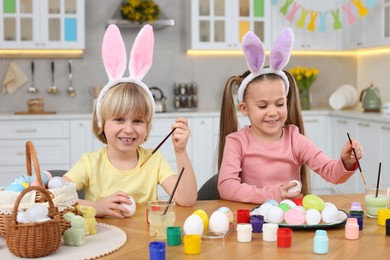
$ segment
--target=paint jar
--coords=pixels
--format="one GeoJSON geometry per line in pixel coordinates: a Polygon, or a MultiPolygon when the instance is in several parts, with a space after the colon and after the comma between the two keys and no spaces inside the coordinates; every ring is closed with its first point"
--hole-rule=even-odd
{"type": "Polygon", "coordinates": [[[278,228],[277,233],[277,246],[280,248],[287,248],[291,247],[292,237],[292,229],[290,228],[278,228]]]}
{"type": "Polygon", "coordinates": [[[167,245],[170,246],[176,246],[181,244],[181,232],[182,234],[181,227],[179,226],[169,226],[166,231],[167,235],[167,245]]]}
{"type": "Polygon", "coordinates": [[[251,215],[250,218],[250,222],[252,226],[252,232],[255,233],[261,233],[263,228],[264,218],[262,215],[251,215]]]}
{"type": "Polygon", "coordinates": [[[237,232],[237,241],[240,242],[251,242],[252,238],[252,225],[247,223],[239,223],[241,224],[237,224],[236,230],[237,232]]]}
{"type": "Polygon", "coordinates": [[[191,255],[200,254],[201,248],[201,236],[199,235],[194,235],[190,234],[192,235],[184,235],[183,239],[184,249],[184,253],[187,254],[191,255]]]}
{"type": "Polygon", "coordinates": [[[328,253],[329,241],[326,230],[316,230],[316,231],[313,244],[313,252],[316,254],[326,254],[328,253]]]}
{"type": "Polygon", "coordinates": [[[166,256],[166,249],[165,242],[153,241],[149,243],[149,246],[150,260],[164,260],[166,259],[165,254],[166,256]]]}
{"type": "Polygon", "coordinates": [[[359,226],[357,222],[357,218],[348,218],[345,227],[345,237],[346,239],[355,240],[359,238],[359,226]]]}
{"type": "Polygon", "coordinates": [[[278,224],[270,223],[266,223],[264,224],[263,225],[263,240],[265,241],[272,242],[277,241],[277,236],[278,224]]]}
{"type": "Polygon", "coordinates": [[[242,223],[250,223],[250,210],[248,209],[240,209],[238,210],[237,211],[237,224],[242,223]]]}
{"type": "Polygon", "coordinates": [[[362,230],[363,228],[363,215],[361,214],[350,214],[349,217],[352,218],[357,218],[357,221],[359,226],[359,230],[362,230]]]}
{"type": "Polygon", "coordinates": [[[390,236],[390,219],[386,219],[386,236],[390,236]]]}
{"type": "Polygon", "coordinates": [[[385,226],[386,224],[386,219],[389,219],[390,217],[390,209],[384,208],[380,209],[378,209],[378,219],[377,221],[378,225],[385,226]]]}

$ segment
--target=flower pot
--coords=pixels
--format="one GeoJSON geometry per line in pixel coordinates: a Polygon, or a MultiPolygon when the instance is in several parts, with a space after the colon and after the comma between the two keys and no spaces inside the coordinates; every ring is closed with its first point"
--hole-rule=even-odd
{"type": "Polygon", "coordinates": [[[302,110],[310,110],[311,106],[310,97],[310,93],[309,89],[301,89],[299,90],[300,100],[300,105],[302,110]]]}

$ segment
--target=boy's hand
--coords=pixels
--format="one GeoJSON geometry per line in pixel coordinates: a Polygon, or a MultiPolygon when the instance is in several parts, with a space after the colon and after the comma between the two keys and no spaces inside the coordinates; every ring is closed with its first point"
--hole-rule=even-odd
{"type": "Polygon", "coordinates": [[[95,208],[97,212],[95,217],[101,217],[110,216],[116,218],[124,218],[124,215],[121,213],[129,213],[129,210],[121,205],[119,204],[123,203],[127,204],[131,204],[130,197],[127,193],[119,191],[115,193],[110,196],[94,202],[93,203],[95,208]]]}

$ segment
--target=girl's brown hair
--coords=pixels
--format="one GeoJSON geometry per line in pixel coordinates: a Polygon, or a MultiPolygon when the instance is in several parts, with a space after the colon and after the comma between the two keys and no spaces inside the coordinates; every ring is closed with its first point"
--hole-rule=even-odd
{"type": "Polygon", "coordinates": [[[101,114],[102,128],[99,128],[97,122],[96,109],[94,109],[93,116],[93,133],[103,143],[107,144],[107,142],[104,131],[104,127],[106,120],[116,117],[124,117],[131,112],[135,116],[145,120],[147,124],[147,132],[146,139],[148,138],[151,130],[153,115],[154,114],[152,102],[148,94],[140,87],[133,83],[119,83],[108,90],[102,99],[100,112],[101,114]]]}
{"type": "MultiPolygon", "coordinates": [[[[226,83],[222,99],[220,118],[220,131],[219,136],[218,159],[218,170],[221,167],[225,143],[225,139],[228,134],[238,131],[238,124],[237,113],[234,100],[233,99],[233,90],[239,86],[244,78],[249,75],[249,71],[246,71],[243,75],[230,77],[226,83]]],[[[299,94],[295,80],[289,72],[284,71],[289,81],[290,85],[289,92],[287,96],[287,114],[286,125],[293,124],[299,128],[299,132],[304,135],[305,134],[304,125],[300,105],[299,94]]],[[[302,165],[300,172],[302,185],[302,193],[305,195],[310,193],[310,177],[306,165],[302,165]]],[[[251,82],[257,81],[274,80],[278,79],[282,80],[277,74],[265,74],[256,78],[251,82]]],[[[244,101],[245,99],[245,92],[244,94],[244,101]]]]}

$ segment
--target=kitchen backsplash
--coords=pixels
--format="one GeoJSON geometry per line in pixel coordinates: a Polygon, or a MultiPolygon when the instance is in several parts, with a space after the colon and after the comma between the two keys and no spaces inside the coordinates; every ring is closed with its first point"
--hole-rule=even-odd
{"type": "MultiPolygon", "coordinates": [[[[189,56],[185,53],[187,37],[186,27],[190,21],[183,10],[189,6],[184,1],[176,0],[168,1],[156,0],[167,16],[175,20],[175,26],[155,31],[155,44],[153,65],[144,80],[148,86],[157,86],[162,89],[167,99],[168,112],[175,110],[175,98],[180,95],[175,94],[174,87],[176,83],[196,82],[197,86],[196,101],[192,100],[192,107],[197,102],[197,109],[204,111],[219,111],[224,87],[229,76],[241,74],[247,69],[243,56],[189,56]]],[[[35,80],[34,84],[39,90],[39,94],[32,94],[27,91],[31,85],[31,60],[18,59],[14,61],[21,69],[28,78],[27,82],[12,94],[0,94],[0,113],[10,113],[27,110],[27,101],[32,98],[43,98],[45,102],[45,110],[68,113],[92,112],[93,95],[91,89],[105,84],[107,80],[101,59],[101,42],[106,26],[107,21],[115,11],[120,1],[86,0],[86,47],[83,59],[72,60],[73,70],[73,83],[76,93],[75,97],[70,97],[67,93],[67,88],[69,84],[68,60],[63,59],[55,60],[55,84],[60,91],[57,95],[47,94],[47,88],[52,85],[51,72],[51,60],[41,59],[35,61],[35,80]]],[[[363,62],[354,56],[292,56],[288,68],[299,66],[314,66],[320,70],[318,78],[311,90],[312,102],[312,107],[327,107],[329,97],[335,89],[344,84],[358,85],[358,78],[362,78],[359,88],[365,87],[370,79],[369,71],[359,71],[359,65],[363,62]],[[367,76],[357,75],[361,73],[367,73],[367,76]]],[[[121,30],[127,48],[132,45],[137,31],[128,29],[121,30]]],[[[7,59],[0,59],[0,75],[4,75],[11,61],[7,59]]],[[[384,89],[381,94],[384,102],[390,102],[390,90],[384,89]]],[[[375,79],[381,84],[381,79],[387,75],[383,73],[375,79]]],[[[381,85],[380,89],[388,86],[381,85]]]]}

